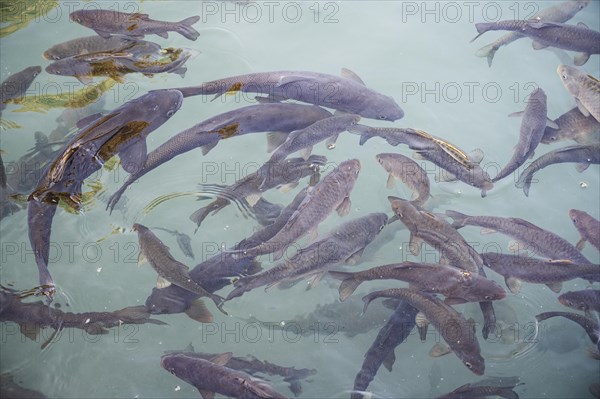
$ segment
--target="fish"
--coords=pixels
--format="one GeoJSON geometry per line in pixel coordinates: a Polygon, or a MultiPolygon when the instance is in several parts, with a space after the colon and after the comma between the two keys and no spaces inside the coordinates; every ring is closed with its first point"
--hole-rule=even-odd
{"type": "MultiPolygon", "coordinates": [[[[252,211],[258,223],[263,226],[267,226],[273,223],[280,214],[283,208],[283,206],[279,204],[272,203],[268,201],[261,197],[254,206],[251,206],[252,211]]],[[[245,203],[250,207],[250,204],[245,203]]]]}
{"type": "Polygon", "coordinates": [[[224,94],[230,94],[241,92],[264,94],[269,97],[259,97],[259,101],[270,102],[290,99],[321,106],[352,114],[357,114],[365,118],[392,121],[400,119],[404,116],[404,112],[392,97],[381,94],[374,90],[366,87],[363,81],[353,72],[344,68],[341,72],[341,77],[327,74],[307,71],[284,71],[262,72],[230,77],[204,83],[198,86],[178,88],[183,93],[185,97],[197,95],[213,95],[217,98],[224,94]]]}
{"type": "Polygon", "coordinates": [[[322,277],[330,266],[341,263],[353,264],[357,262],[368,245],[386,225],[388,217],[383,213],[372,213],[365,216],[353,219],[342,224],[328,233],[322,238],[302,248],[292,257],[283,261],[267,271],[254,275],[240,278],[234,284],[235,289],[227,296],[227,301],[237,297],[253,289],[266,285],[267,289],[289,281],[295,281],[304,277],[309,277],[311,286],[315,285],[322,277]]]}
{"type": "Polygon", "coordinates": [[[556,260],[550,261],[519,255],[503,254],[491,252],[481,253],[485,265],[496,272],[502,275],[505,279],[506,286],[515,294],[519,293],[522,281],[538,284],[546,284],[552,291],[557,293],[561,291],[563,282],[578,278],[586,279],[592,281],[600,281],[600,266],[589,264],[576,264],[571,261],[564,261],[556,260]]]}
{"type": "Polygon", "coordinates": [[[586,117],[575,107],[558,118],[553,121],[558,125],[558,129],[554,129],[550,127],[546,127],[541,143],[548,144],[563,140],[572,140],[582,145],[595,144],[600,143],[600,123],[594,117],[590,115],[586,117]]]}
{"type": "Polygon", "coordinates": [[[272,132],[285,133],[304,128],[321,119],[331,116],[331,113],[317,106],[297,104],[258,104],[244,107],[217,115],[195,125],[175,135],[153,151],[149,153],[145,164],[137,173],[131,174],[119,189],[113,194],[107,205],[107,209],[112,210],[126,189],[134,182],[147,173],[177,156],[193,149],[200,147],[205,155],[218,144],[220,140],[245,134],[265,131],[272,132]]]}
{"type": "Polygon", "coordinates": [[[173,284],[199,295],[210,298],[220,311],[224,301],[223,298],[208,291],[197,283],[190,277],[188,272],[189,268],[173,258],[168,249],[156,235],[150,229],[136,222],[133,226],[133,230],[137,232],[140,246],[140,259],[146,259],[158,274],[157,287],[164,288],[173,284]]]}
{"type": "Polygon", "coordinates": [[[381,166],[389,173],[387,181],[387,188],[392,188],[394,184],[394,179],[401,180],[413,193],[411,201],[419,206],[423,206],[427,200],[431,197],[430,192],[430,183],[426,172],[413,160],[401,154],[393,153],[381,153],[376,155],[376,159],[381,166]]]}
{"type": "Polygon", "coordinates": [[[6,108],[6,105],[10,100],[14,101],[23,98],[28,89],[36,78],[41,72],[41,66],[30,66],[7,77],[0,85],[0,112],[6,108]]]}
{"type": "Polygon", "coordinates": [[[383,279],[396,279],[410,283],[408,288],[430,293],[440,293],[447,297],[445,303],[452,304],[498,300],[503,299],[506,295],[504,290],[496,283],[478,274],[472,274],[467,271],[445,265],[409,262],[385,265],[358,272],[351,272],[329,271],[331,276],[342,281],[339,289],[340,301],[346,300],[362,282],[383,279]]]}
{"type": "Polygon", "coordinates": [[[554,317],[563,317],[572,321],[580,325],[584,329],[588,336],[590,340],[596,347],[599,352],[600,350],[600,325],[597,320],[578,314],[567,312],[552,311],[550,312],[546,312],[536,315],[535,317],[538,322],[554,317]]]}
{"type": "MultiPolygon", "coordinates": [[[[544,21],[563,23],[568,21],[580,11],[589,5],[590,0],[570,0],[558,4],[554,6],[546,8],[534,14],[531,18],[544,21]]],[[[475,54],[477,57],[486,57],[488,62],[489,67],[491,67],[494,56],[500,47],[507,45],[521,38],[527,37],[515,31],[506,34],[493,42],[479,49],[475,54]]]]}
{"type": "Polygon", "coordinates": [[[148,14],[138,13],[126,13],[105,9],[83,9],[71,12],[69,16],[70,20],[93,30],[99,35],[106,38],[116,34],[138,38],[142,38],[146,35],[155,34],[163,38],[168,38],[168,32],[176,32],[190,40],[194,41],[201,35],[191,26],[200,20],[200,16],[194,16],[190,17],[178,22],[171,22],[155,20],[150,19],[148,14]]]}
{"type": "Polygon", "coordinates": [[[593,383],[595,384],[590,384],[588,388],[590,393],[596,398],[600,398],[600,384],[599,384],[593,383]]]}
{"type": "Polygon", "coordinates": [[[233,355],[230,351],[207,360],[195,357],[191,357],[180,354],[169,354],[161,356],[161,366],[167,371],[198,389],[203,399],[212,399],[216,393],[235,398],[262,398],[283,399],[287,398],[282,394],[277,392],[264,381],[243,372],[223,366],[229,362],[233,355]]]}
{"type": "Polygon", "coordinates": [[[346,216],[351,210],[350,194],[354,186],[361,168],[360,160],[356,159],[350,159],[342,162],[310,189],[298,208],[282,228],[273,237],[257,246],[234,250],[231,253],[252,257],[275,252],[274,259],[276,260],[282,257],[284,252],[288,245],[310,233],[314,235],[318,224],[324,220],[335,209],[340,216],[346,216]]]}
{"type": "Polygon", "coordinates": [[[418,310],[412,306],[407,301],[401,300],[387,322],[380,330],[377,336],[372,344],[365,354],[363,363],[360,370],[355,377],[351,399],[360,399],[364,397],[358,392],[365,392],[371,382],[382,364],[391,372],[395,359],[395,348],[407,339],[413,330],[415,325],[415,318],[418,310]]]}
{"type": "Polygon", "coordinates": [[[600,221],[594,218],[586,212],[574,209],[570,209],[568,213],[573,223],[580,234],[581,238],[576,245],[576,249],[582,250],[586,241],[589,241],[596,249],[600,251],[600,221]]]}
{"type": "Polygon", "coordinates": [[[522,249],[528,250],[540,256],[545,257],[551,260],[568,260],[577,264],[592,264],[577,249],[567,241],[556,234],[541,228],[523,219],[517,218],[509,218],[490,216],[469,216],[456,211],[447,210],[446,215],[453,219],[452,226],[458,229],[468,225],[482,227],[482,233],[490,234],[488,233],[500,232],[513,238],[522,244],[522,249]]]}
{"type": "Polygon", "coordinates": [[[600,144],[594,144],[590,145],[575,145],[557,149],[549,152],[541,156],[535,160],[523,171],[515,185],[518,188],[522,188],[525,195],[528,197],[534,174],[547,166],[559,163],[576,163],[576,168],[578,172],[582,172],[588,168],[590,164],[600,164],[600,144]]]}
{"type": "MultiPolygon", "coordinates": [[[[289,382],[289,388],[297,397],[302,391],[300,380],[317,374],[317,369],[297,369],[294,367],[288,367],[282,366],[266,361],[262,361],[250,354],[245,357],[240,357],[232,356],[224,366],[236,370],[245,372],[251,375],[262,374],[266,374],[284,377],[284,381],[289,382]]],[[[169,351],[168,354],[181,354],[190,357],[195,357],[208,360],[218,355],[206,353],[196,352],[191,344],[183,351],[169,351]]]]}
{"type": "Polygon", "coordinates": [[[161,50],[161,46],[155,43],[132,38],[125,36],[111,36],[106,38],[96,35],[78,38],[54,45],[44,52],[43,56],[46,60],[53,61],[64,59],[70,57],[93,53],[120,53],[127,49],[130,54],[134,47],[143,46],[144,50],[152,49],[156,52],[161,50]]]}
{"type": "Polygon", "coordinates": [[[158,227],[153,227],[154,230],[161,230],[169,233],[176,237],[176,240],[180,249],[184,254],[186,256],[190,258],[194,259],[194,255],[193,250],[191,246],[191,239],[189,235],[182,233],[177,230],[172,230],[164,228],[158,227]]]}
{"type": "MultiPolygon", "coordinates": [[[[396,288],[373,292],[363,297],[365,305],[365,311],[372,300],[381,297],[390,297],[403,299],[422,313],[428,322],[432,324],[457,356],[470,371],[477,375],[483,375],[485,368],[485,363],[483,358],[480,353],[480,347],[474,329],[474,325],[470,325],[462,315],[450,306],[433,296],[408,289],[402,288],[396,288]],[[454,328],[447,328],[450,324],[454,328]]],[[[420,317],[417,314],[417,323],[420,317]]]]}
{"type": "MultiPolygon", "coordinates": [[[[217,195],[217,199],[206,206],[199,209],[189,216],[198,227],[209,214],[214,215],[232,202],[243,208],[245,207],[244,200],[249,206],[254,206],[261,199],[264,192],[272,188],[279,187],[283,192],[297,186],[302,178],[310,176],[311,185],[315,185],[319,180],[319,170],[326,164],[327,160],[324,156],[312,155],[308,159],[294,158],[267,163],[256,171],[238,180],[230,186],[200,184],[199,189],[201,194],[217,195]]],[[[249,213],[253,213],[248,206],[249,213]]]]}
{"type": "Polygon", "coordinates": [[[579,66],[585,64],[592,54],[600,54],[600,32],[590,29],[584,24],[580,22],[576,25],[571,25],[560,23],[533,19],[531,20],[506,20],[494,22],[476,23],[475,26],[479,34],[471,42],[476,39],[484,33],[493,30],[504,30],[516,32],[533,39],[532,47],[536,50],[551,47],[578,52],[579,54],[575,58],[574,63],[579,66]]]}
{"type": "MultiPolygon", "coordinates": [[[[600,290],[586,289],[588,290],[576,291],[570,291],[562,294],[558,297],[558,301],[565,306],[578,310],[586,312],[591,317],[591,311],[600,312],[600,290]]],[[[596,274],[600,273],[598,270],[596,274]]]]}
{"type": "Polygon", "coordinates": [[[491,397],[499,397],[507,399],[519,399],[519,395],[514,390],[517,386],[525,384],[519,382],[517,377],[516,382],[505,384],[501,384],[505,378],[499,378],[499,385],[486,385],[482,382],[474,384],[468,383],[463,385],[451,392],[437,397],[436,399],[483,399],[491,397]]]}
{"type": "Polygon", "coordinates": [[[46,395],[38,391],[24,387],[15,382],[14,378],[9,372],[0,374],[0,397],[5,398],[20,399],[18,398],[37,399],[47,399],[46,395]]]}
{"type": "Polygon", "coordinates": [[[535,150],[542,138],[547,124],[552,127],[557,128],[559,126],[547,119],[547,98],[545,92],[540,88],[536,88],[531,94],[528,99],[526,108],[522,113],[510,114],[513,115],[518,115],[522,114],[522,121],[520,129],[520,136],[511,158],[498,174],[492,181],[494,182],[498,181],[512,173],[526,161],[534,156],[535,150]]]}
{"type": "Polygon", "coordinates": [[[59,6],[60,2],[57,0],[12,0],[10,1],[4,1],[0,2],[0,21],[3,25],[0,29],[0,38],[7,36],[29,25],[32,20],[38,21],[47,14],[59,6]]]}
{"type": "Polygon", "coordinates": [[[81,186],[86,178],[101,168],[103,164],[116,154],[120,155],[124,169],[131,170],[142,163],[146,155],[146,137],[170,118],[180,107],[183,99],[180,92],[173,90],[165,90],[146,94],[124,104],[105,116],[92,116],[81,122],[82,127],[78,132],[61,150],[57,157],[45,167],[35,189],[28,197],[28,228],[30,241],[40,276],[40,285],[51,287],[45,293],[50,301],[54,292],[54,282],[48,270],[48,255],[52,222],[59,200],[65,201],[74,208],[80,208],[81,186]]]}
{"type": "Polygon", "coordinates": [[[289,155],[297,151],[302,151],[302,157],[307,160],[312,151],[312,146],[326,139],[328,148],[334,148],[338,136],[347,129],[360,121],[360,116],[352,114],[341,114],[322,119],[303,129],[291,132],[287,137],[286,141],[275,150],[267,163],[274,163],[283,160],[289,155]]]}
{"type": "Polygon", "coordinates": [[[45,113],[49,110],[57,108],[81,108],[89,105],[100,99],[102,95],[112,88],[117,82],[112,79],[106,79],[96,84],[88,85],[81,89],[74,91],[68,91],[59,93],[55,95],[46,94],[40,95],[37,94],[20,98],[11,99],[7,102],[20,105],[22,107],[12,112],[34,112],[45,113]]]}
{"type": "Polygon", "coordinates": [[[569,94],[574,97],[578,110],[585,116],[593,116],[596,121],[600,122],[600,81],[596,78],[581,71],[574,67],[566,65],[559,65],[556,71],[569,94]]]}

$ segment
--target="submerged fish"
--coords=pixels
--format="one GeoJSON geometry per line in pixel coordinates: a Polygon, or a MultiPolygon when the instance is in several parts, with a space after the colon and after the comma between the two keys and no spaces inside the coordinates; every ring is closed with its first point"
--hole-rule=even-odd
{"type": "Polygon", "coordinates": [[[435,328],[454,352],[468,369],[477,375],[483,375],[485,368],[484,360],[481,356],[479,344],[474,330],[474,326],[469,324],[460,313],[448,305],[433,296],[408,289],[400,288],[379,291],[375,291],[362,298],[365,303],[365,310],[371,301],[377,298],[382,297],[400,298],[406,301],[412,306],[418,309],[435,328]],[[448,328],[451,324],[453,328],[448,328]]]}
{"type": "MultiPolygon", "coordinates": [[[[514,149],[512,157],[493,180],[495,182],[507,176],[513,172],[527,160],[533,157],[536,148],[540,142],[543,136],[547,122],[547,113],[546,94],[541,88],[537,88],[529,96],[525,110],[522,114],[522,120],[519,140],[514,149]]],[[[552,127],[559,127],[551,121],[552,127]]]]}
{"type": "Polygon", "coordinates": [[[463,385],[451,392],[436,398],[437,399],[483,399],[493,397],[499,397],[507,399],[519,399],[519,395],[514,390],[515,387],[524,384],[518,382],[508,385],[493,386],[478,384],[470,384],[470,383],[463,385]]]}
{"type": "Polygon", "coordinates": [[[168,249],[156,235],[145,226],[136,223],[133,226],[134,231],[137,231],[140,247],[140,257],[146,259],[158,274],[157,288],[165,288],[173,284],[192,292],[200,296],[205,296],[211,299],[220,310],[224,299],[217,295],[211,293],[198,284],[189,276],[188,267],[174,259],[170,254],[168,249]]]}
{"type": "Polygon", "coordinates": [[[538,284],[545,284],[553,291],[558,293],[562,288],[562,283],[576,278],[580,278],[592,281],[600,281],[600,266],[589,264],[576,264],[570,261],[548,261],[520,255],[514,255],[489,252],[481,254],[485,264],[487,266],[504,277],[507,286],[513,294],[519,293],[522,281],[538,284]]]}
{"type": "Polygon", "coordinates": [[[472,41],[476,39],[484,33],[493,30],[503,30],[517,32],[533,39],[533,48],[537,50],[545,48],[549,46],[566,50],[575,51],[581,53],[575,59],[575,65],[583,65],[589,58],[591,54],[600,54],[600,32],[590,29],[581,22],[576,25],[571,25],[534,19],[532,20],[507,20],[495,22],[481,23],[474,24],[479,34],[472,41]]]}
{"type": "Polygon", "coordinates": [[[161,356],[161,366],[172,374],[197,388],[200,392],[203,399],[209,399],[214,398],[214,394],[218,393],[226,396],[243,399],[265,398],[280,399],[287,398],[276,391],[264,381],[240,371],[225,367],[232,357],[232,353],[228,352],[214,357],[207,360],[196,357],[191,357],[180,354],[169,354],[161,356]]]}
{"type": "Polygon", "coordinates": [[[522,188],[526,196],[528,196],[534,174],[547,166],[559,163],[576,163],[577,171],[581,172],[587,169],[590,164],[600,164],[600,144],[595,144],[591,145],[578,145],[566,147],[551,151],[541,156],[535,160],[523,171],[515,185],[518,188],[522,188]]]}
{"type": "MultiPolygon", "coordinates": [[[[594,117],[600,123],[600,81],[596,78],[583,72],[576,68],[566,65],[558,65],[557,72],[566,90],[575,98],[576,104],[580,112],[586,117],[590,115],[594,117]]],[[[597,39],[600,41],[600,37],[597,39]]]]}
{"type": "Polygon", "coordinates": [[[563,317],[572,321],[580,325],[584,329],[592,343],[597,347],[598,351],[600,351],[600,324],[595,320],[591,318],[578,314],[567,312],[550,311],[552,312],[546,312],[536,315],[536,318],[538,322],[554,317],[563,317]]]}
{"type": "Polygon", "coordinates": [[[596,249],[600,251],[600,221],[594,218],[586,212],[574,209],[569,209],[569,216],[581,236],[581,238],[576,245],[577,249],[582,250],[586,241],[589,241],[596,249]]]}
{"type": "Polygon", "coordinates": [[[149,154],[144,167],[136,173],[130,175],[120,189],[115,192],[109,201],[107,208],[112,210],[119,200],[124,191],[134,182],[147,173],[177,156],[198,147],[202,148],[203,154],[207,153],[218,144],[220,140],[249,133],[262,132],[278,132],[277,135],[271,135],[271,140],[282,132],[289,132],[307,127],[318,120],[331,116],[329,112],[319,107],[310,105],[278,103],[274,104],[266,104],[252,105],[220,114],[195,125],[175,135],[149,154]]]}
{"type": "Polygon", "coordinates": [[[42,17],[59,6],[60,2],[57,0],[12,0],[0,2],[0,20],[1,24],[10,23],[0,28],[0,38],[7,36],[27,26],[34,19],[38,20],[42,17]]]}
{"type": "Polygon", "coordinates": [[[246,92],[264,94],[269,96],[260,100],[270,102],[291,99],[322,106],[353,114],[357,114],[363,117],[382,120],[394,121],[403,117],[404,113],[392,97],[386,96],[366,87],[363,81],[353,72],[346,69],[342,69],[341,77],[320,73],[304,71],[279,71],[247,74],[204,83],[198,86],[179,88],[185,96],[202,95],[214,95],[218,96],[238,92],[246,92]]]}
{"type": "Polygon", "coordinates": [[[200,18],[199,16],[193,16],[178,22],[169,22],[150,19],[148,14],[136,13],[124,13],[106,9],[84,9],[75,11],[70,14],[70,20],[80,24],[93,30],[102,37],[107,38],[114,34],[119,34],[134,37],[143,37],[149,34],[155,34],[164,38],[168,38],[168,32],[173,31],[178,33],[190,40],[195,41],[200,35],[191,25],[195,24],[200,18]]]}
{"type": "MultiPolygon", "coordinates": [[[[600,290],[586,289],[588,290],[576,291],[570,291],[563,294],[558,297],[559,302],[565,306],[591,314],[590,311],[600,312],[600,290]]],[[[600,273],[598,270],[597,274],[600,273]]]]}
{"type": "MultiPolygon", "coordinates": [[[[530,19],[535,19],[543,21],[564,23],[571,19],[576,14],[590,3],[590,0],[569,0],[551,7],[541,10],[533,15],[530,19]]],[[[475,54],[480,57],[487,57],[488,65],[491,67],[494,55],[500,47],[507,45],[517,40],[526,36],[516,31],[504,35],[490,44],[479,49],[475,54]]]]}
{"type": "Polygon", "coordinates": [[[400,180],[408,186],[413,193],[410,201],[419,206],[423,206],[430,196],[430,183],[426,172],[413,160],[403,155],[395,153],[382,153],[375,156],[380,165],[389,173],[387,181],[387,189],[392,188],[394,184],[394,179],[400,180]]]}
{"type": "Polygon", "coordinates": [[[387,216],[383,213],[372,213],[365,216],[348,221],[335,228],[322,238],[301,249],[293,256],[270,269],[259,274],[241,278],[234,283],[235,289],[227,296],[227,300],[240,296],[244,293],[256,288],[266,285],[267,289],[285,282],[294,281],[309,276],[311,285],[315,285],[327,271],[327,267],[341,263],[355,264],[360,258],[365,248],[387,224],[387,216]]]}
{"type": "Polygon", "coordinates": [[[478,274],[472,274],[467,271],[445,265],[409,262],[380,266],[359,272],[348,272],[332,271],[328,272],[334,277],[342,281],[339,290],[341,302],[348,298],[362,282],[383,279],[395,279],[408,282],[410,288],[429,293],[440,293],[447,297],[445,303],[454,304],[469,302],[489,301],[503,299],[506,295],[503,289],[496,283],[478,274]]]}
{"type": "Polygon", "coordinates": [[[35,79],[41,72],[41,66],[32,66],[8,76],[0,85],[0,111],[6,108],[6,103],[10,100],[15,101],[22,98],[35,79]]]}
{"type": "Polygon", "coordinates": [[[13,376],[9,373],[0,374],[0,397],[7,399],[11,398],[14,399],[24,398],[31,399],[47,399],[46,395],[38,391],[31,389],[23,387],[16,382],[14,380],[13,376]]]}
{"type": "Polygon", "coordinates": [[[132,51],[134,47],[142,46],[146,51],[152,48],[156,51],[161,51],[160,45],[154,43],[128,37],[124,36],[112,36],[105,38],[97,35],[82,37],[54,45],[43,53],[43,57],[48,60],[53,61],[80,55],[94,53],[118,53],[124,50],[132,51]]]}
{"type": "Polygon", "coordinates": [[[521,249],[528,250],[552,260],[568,260],[578,264],[592,264],[577,249],[567,241],[556,234],[541,228],[525,220],[518,218],[509,218],[490,216],[469,216],[455,211],[447,210],[446,215],[453,219],[452,226],[458,229],[467,225],[482,227],[482,233],[490,233],[499,232],[507,235],[515,239],[523,245],[521,249]]]}
{"type": "Polygon", "coordinates": [[[592,144],[596,144],[600,143],[600,123],[594,117],[590,115],[586,117],[575,107],[558,118],[553,121],[558,125],[558,129],[546,127],[541,143],[548,144],[563,140],[573,140],[579,144],[585,145],[592,144]]]}
{"type": "Polygon", "coordinates": [[[165,228],[157,227],[152,228],[156,230],[161,230],[169,233],[175,236],[179,247],[184,254],[186,256],[194,259],[194,254],[191,245],[191,239],[189,235],[182,233],[177,230],[170,230],[165,228]]]}

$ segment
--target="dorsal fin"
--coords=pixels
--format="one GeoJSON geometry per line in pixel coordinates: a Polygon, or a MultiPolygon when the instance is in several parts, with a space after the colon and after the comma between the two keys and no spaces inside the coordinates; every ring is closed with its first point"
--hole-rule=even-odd
{"type": "Polygon", "coordinates": [[[341,76],[344,78],[348,79],[365,86],[365,84],[363,80],[354,72],[346,68],[342,68],[341,71],[341,76]]]}

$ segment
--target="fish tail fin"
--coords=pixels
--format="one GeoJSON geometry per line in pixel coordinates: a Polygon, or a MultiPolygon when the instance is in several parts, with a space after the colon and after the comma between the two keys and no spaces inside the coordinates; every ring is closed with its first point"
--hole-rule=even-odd
{"type": "Polygon", "coordinates": [[[230,292],[226,299],[228,301],[232,299],[243,295],[246,290],[246,279],[244,278],[240,278],[234,282],[234,290],[230,292]]]}
{"type": "Polygon", "coordinates": [[[496,52],[498,49],[497,45],[496,47],[493,43],[483,47],[476,51],[475,55],[479,57],[486,57],[489,67],[493,66],[492,65],[492,62],[496,52]]]}
{"type": "Polygon", "coordinates": [[[446,213],[447,216],[453,219],[452,226],[452,227],[457,228],[464,227],[466,224],[466,220],[468,216],[459,212],[450,210],[447,210],[446,213]]]}
{"type": "Polygon", "coordinates": [[[192,16],[176,23],[175,31],[190,40],[195,41],[200,35],[200,33],[194,29],[191,25],[192,25],[199,21],[200,16],[192,16]]]}
{"type": "Polygon", "coordinates": [[[525,195],[526,196],[528,197],[531,184],[533,176],[533,174],[523,174],[515,184],[516,188],[522,188],[525,195]]]}
{"type": "Polygon", "coordinates": [[[372,300],[374,300],[377,296],[376,297],[377,292],[373,292],[371,293],[366,295],[362,298],[364,305],[362,314],[365,314],[368,306],[372,300]]]}
{"type": "Polygon", "coordinates": [[[228,314],[223,308],[224,302],[225,304],[226,299],[220,296],[215,294],[211,294],[210,297],[210,298],[215,304],[218,310],[222,312],[223,314],[228,315],[228,314]]]}
{"type": "Polygon", "coordinates": [[[209,214],[215,214],[228,204],[230,203],[227,200],[223,205],[223,200],[217,199],[206,206],[199,209],[191,214],[189,218],[192,221],[199,227],[200,225],[209,214]]]}
{"type": "Polygon", "coordinates": [[[475,26],[478,33],[478,35],[470,41],[472,42],[476,40],[478,38],[483,34],[490,30],[494,24],[494,23],[489,22],[487,23],[483,22],[485,23],[476,23],[475,26]]]}
{"type": "Polygon", "coordinates": [[[354,292],[361,282],[354,277],[354,273],[349,272],[333,271],[329,271],[331,276],[342,281],[339,288],[339,295],[340,301],[344,301],[354,292]]]}
{"type": "Polygon", "coordinates": [[[112,212],[119,201],[126,188],[128,187],[128,184],[125,184],[114,193],[109,199],[107,203],[106,208],[109,212],[109,214],[112,214],[112,212]]]}

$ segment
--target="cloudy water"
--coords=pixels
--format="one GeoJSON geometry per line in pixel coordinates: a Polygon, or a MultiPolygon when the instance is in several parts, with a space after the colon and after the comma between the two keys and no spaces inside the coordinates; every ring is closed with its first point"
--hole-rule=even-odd
{"type": "MultiPolygon", "coordinates": [[[[143,38],[166,48],[182,48],[188,56],[185,73],[125,74],[96,103],[90,95],[75,105],[91,103],[85,112],[64,114],[66,102],[37,107],[8,103],[2,112],[1,153],[9,185],[2,193],[0,285],[20,291],[39,286],[38,272],[28,233],[26,203],[16,201],[16,193],[26,197],[35,189],[42,163],[52,161],[56,155],[27,163],[22,157],[36,144],[35,131],[59,143],[41,149],[59,150],[67,133],[78,134],[74,123],[83,116],[110,111],[153,90],[192,86],[232,76],[271,71],[307,71],[339,76],[344,67],[353,72],[372,90],[390,97],[402,108],[405,117],[392,121],[361,118],[361,125],[419,129],[469,153],[478,148],[484,154],[480,166],[493,178],[511,158],[519,140],[522,118],[508,115],[526,109],[531,92],[540,87],[547,95],[547,116],[553,120],[577,106],[556,71],[560,64],[572,65],[575,52],[549,48],[534,50],[528,37],[499,48],[491,64],[476,51],[507,33],[493,30],[470,42],[477,34],[475,23],[530,18],[540,10],[557,6],[560,2],[262,1],[27,1],[1,6],[0,81],[32,65],[43,68],[24,94],[33,102],[61,94],[71,96],[88,87],[74,77],[49,73],[44,69],[51,64],[42,54],[55,44],[95,34],[93,30],[69,19],[70,12],[100,8],[127,13],[144,13],[154,20],[177,22],[197,14],[201,18],[191,26],[201,35],[193,41],[172,30],[167,39],[151,33],[143,38]],[[18,181],[32,171],[28,185],[18,181]]],[[[0,305],[0,374],[10,373],[14,382],[52,398],[199,398],[199,390],[160,367],[165,351],[183,350],[191,343],[197,352],[250,356],[282,366],[317,370],[301,381],[300,398],[349,398],[365,354],[393,312],[376,299],[363,316],[361,298],[372,291],[409,285],[396,279],[363,282],[346,302],[339,302],[339,281],[326,274],[312,289],[305,279],[292,286],[255,289],[224,303],[222,314],[208,297],[203,299],[214,320],[204,324],[181,313],[151,315],[163,323],[125,324],[108,327],[101,336],[82,328],[63,328],[46,344],[55,328],[35,329],[40,321],[18,324],[15,316],[0,305]]],[[[95,171],[84,180],[82,209],[58,206],[52,225],[48,266],[57,288],[51,307],[72,313],[109,312],[144,304],[156,284],[156,271],[148,264],[138,267],[139,241],[134,222],[149,227],[169,249],[173,258],[191,268],[263,228],[235,204],[206,217],[199,228],[188,217],[215,198],[210,192],[199,193],[199,185],[228,185],[253,172],[270,158],[265,132],[223,139],[205,155],[199,147],[164,163],[129,186],[111,214],[105,209],[109,198],[129,177],[120,165],[95,171]],[[158,227],[190,236],[194,260],[182,250],[176,235],[158,227]]],[[[495,302],[498,329],[485,340],[482,336],[483,316],[477,303],[452,305],[467,319],[473,318],[486,372],[481,377],[470,371],[454,353],[432,358],[428,351],[444,340],[431,324],[424,343],[415,329],[396,350],[392,372],[381,366],[367,389],[376,398],[431,398],[488,378],[517,376],[522,384],[514,389],[521,398],[590,398],[589,385],[599,383],[600,363],[587,354],[593,345],[580,325],[559,316],[537,323],[535,315],[549,311],[578,311],[564,307],[546,285],[523,282],[519,294],[510,293],[501,275],[486,268],[487,277],[506,289],[506,298],[495,302]]],[[[574,162],[550,165],[535,174],[528,196],[514,185],[531,161],[547,152],[578,143],[568,140],[538,146],[534,156],[481,196],[481,189],[462,182],[438,182],[445,170],[426,160],[417,160],[431,181],[431,197],[423,208],[438,215],[452,209],[466,214],[522,218],[575,244],[581,239],[569,216],[569,209],[579,209],[599,219],[600,175],[596,164],[579,173],[574,162]]],[[[360,145],[359,135],[343,132],[334,145],[314,144],[313,153],[327,157],[320,180],[346,159],[360,159],[361,169],[350,194],[351,204],[345,217],[331,212],[318,227],[318,240],[346,221],[378,211],[393,217],[388,195],[411,199],[411,192],[402,181],[387,189],[388,173],[377,163],[376,154],[391,152],[414,156],[408,145],[392,146],[377,136],[360,145]]],[[[213,100],[214,95],[185,97],[176,113],[147,136],[147,148],[150,152],[178,133],[216,115],[256,103],[254,93],[231,91],[213,100]]],[[[327,266],[334,270],[357,271],[404,261],[439,262],[439,252],[426,245],[417,257],[409,252],[410,231],[399,221],[384,227],[352,265],[327,266]]],[[[499,233],[480,235],[481,227],[467,226],[458,231],[477,252],[508,252],[514,238],[499,233]]],[[[568,22],[599,30],[600,2],[592,1],[568,22]]],[[[289,191],[272,189],[264,193],[265,200],[285,206],[310,182],[307,177],[289,191]]],[[[294,397],[283,377],[258,373],[282,395],[294,397]]],[[[596,53],[579,69],[597,79],[600,74],[600,58],[596,53]]],[[[582,278],[564,282],[561,292],[598,288],[582,278]]],[[[589,241],[580,252],[595,265],[599,263],[599,252],[589,241]]],[[[295,248],[306,247],[315,236],[305,234],[283,256],[289,260],[295,248]]],[[[268,253],[257,257],[264,270],[279,263],[268,253]]],[[[233,281],[214,293],[226,298],[234,287],[233,281]]],[[[47,311],[20,310],[24,319],[47,311]]],[[[41,296],[23,299],[27,303],[46,300],[41,296]]],[[[145,110],[147,118],[156,117],[159,111],[145,110]]],[[[92,77],[94,85],[106,77],[92,77]]]]}

